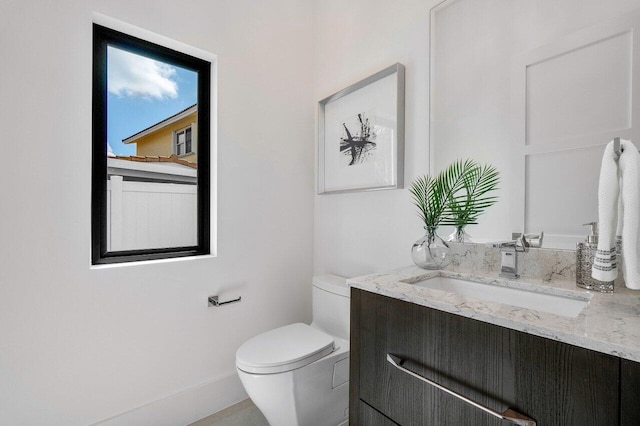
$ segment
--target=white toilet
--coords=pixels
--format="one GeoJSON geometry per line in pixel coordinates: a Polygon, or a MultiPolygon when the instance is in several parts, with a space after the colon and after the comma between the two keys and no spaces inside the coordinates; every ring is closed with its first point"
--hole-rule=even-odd
{"type": "Polygon", "coordinates": [[[236,354],[237,371],[247,393],[272,426],[339,426],[348,424],[349,335],[349,289],[344,278],[332,275],[314,276],[312,289],[313,307],[313,320],[311,325],[296,323],[268,331],[252,338],[240,346],[236,354]]]}

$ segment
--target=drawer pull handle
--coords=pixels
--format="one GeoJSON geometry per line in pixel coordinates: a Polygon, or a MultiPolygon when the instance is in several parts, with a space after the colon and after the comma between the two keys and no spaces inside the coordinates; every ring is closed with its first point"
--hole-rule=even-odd
{"type": "Polygon", "coordinates": [[[517,425],[524,426],[536,426],[536,421],[524,415],[517,412],[510,408],[501,413],[493,410],[467,398],[449,389],[414,372],[403,367],[404,360],[403,360],[396,356],[387,353],[387,361],[400,370],[449,394],[493,416],[510,422],[517,425]]]}

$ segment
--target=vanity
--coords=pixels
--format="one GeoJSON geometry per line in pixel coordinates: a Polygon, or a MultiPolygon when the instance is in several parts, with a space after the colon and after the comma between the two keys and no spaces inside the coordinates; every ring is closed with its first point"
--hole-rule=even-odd
{"type": "Polygon", "coordinates": [[[531,250],[528,268],[542,268],[516,280],[500,279],[495,271],[492,259],[500,255],[489,249],[477,250],[476,245],[458,244],[458,260],[444,271],[428,271],[415,267],[351,279],[351,345],[350,424],[357,425],[598,425],[640,425],[640,294],[619,286],[613,294],[594,293],[575,288],[570,261],[575,252],[531,250]],[[512,415],[515,421],[502,420],[482,409],[512,415]],[[446,391],[426,382],[423,378],[434,382],[446,391]],[[499,295],[506,290],[514,295],[499,295]]]}

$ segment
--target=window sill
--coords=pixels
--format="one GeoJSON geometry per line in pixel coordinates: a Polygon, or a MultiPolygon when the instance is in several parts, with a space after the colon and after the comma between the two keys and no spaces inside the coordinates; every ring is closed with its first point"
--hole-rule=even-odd
{"type": "Polygon", "coordinates": [[[115,268],[126,267],[145,266],[155,264],[169,263],[180,262],[204,259],[213,259],[218,256],[215,254],[209,254],[205,255],[187,256],[181,257],[160,259],[139,261],[102,264],[90,265],[89,268],[91,270],[110,269],[115,268]]]}

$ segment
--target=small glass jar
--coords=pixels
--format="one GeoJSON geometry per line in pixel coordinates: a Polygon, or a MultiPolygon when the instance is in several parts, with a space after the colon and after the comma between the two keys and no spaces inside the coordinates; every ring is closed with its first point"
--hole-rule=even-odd
{"type": "Polygon", "coordinates": [[[447,242],[468,243],[472,243],[474,242],[471,237],[466,231],[466,224],[461,226],[456,226],[455,230],[447,237],[447,242]]]}

